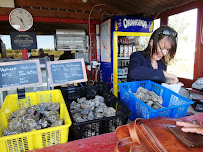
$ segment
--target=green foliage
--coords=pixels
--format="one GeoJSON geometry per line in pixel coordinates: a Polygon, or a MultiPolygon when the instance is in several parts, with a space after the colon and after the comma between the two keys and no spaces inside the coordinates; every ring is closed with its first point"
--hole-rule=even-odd
{"type": "MultiPolygon", "coordinates": [[[[22,50],[15,50],[7,49],[6,52],[7,53],[7,57],[15,59],[22,59],[22,50]]],[[[54,55],[55,58],[59,58],[59,56],[63,54],[63,51],[57,51],[49,49],[46,49],[43,51],[49,55],[54,55]]],[[[38,50],[32,49],[31,52],[32,56],[38,56],[38,50]]]]}

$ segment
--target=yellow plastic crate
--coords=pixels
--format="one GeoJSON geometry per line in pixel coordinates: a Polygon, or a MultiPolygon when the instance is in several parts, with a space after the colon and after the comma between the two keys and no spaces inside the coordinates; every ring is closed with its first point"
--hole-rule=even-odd
{"type": "Polygon", "coordinates": [[[25,98],[23,99],[18,100],[18,98],[17,94],[11,95],[6,96],[4,102],[0,111],[0,151],[3,152],[22,152],[37,149],[54,145],[67,142],[68,140],[69,128],[72,124],[67,108],[60,90],[52,90],[48,91],[44,91],[28,93],[25,94],[25,98]],[[64,119],[64,125],[60,126],[54,127],[38,130],[33,130],[29,132],[13,135],[2,137],[3,132],[8,126],[8,121],[12,113],[19,109],[26,107],[30,107],[33,105],[39,105],[37,104],[42,103],[44,102],[59,102],[60,104],[60,119],[64,119]]]}

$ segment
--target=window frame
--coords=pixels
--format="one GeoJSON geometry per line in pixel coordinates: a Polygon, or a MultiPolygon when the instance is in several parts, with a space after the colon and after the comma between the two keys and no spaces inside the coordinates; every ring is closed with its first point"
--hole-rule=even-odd
{"type": "Polygon", "coordinates": [[[178,14],[189,10],[197,8],[197,24],[196,37],[195,52],[194,67],[193,80],[179,77],[179,81],[183,83],[185,87],[191,87],[195,80],[196,81],[199,77],[203,77],[203,44],[201,44],[201,35],[203,24],[203,1],[195,1],[178,7],[169,9],[162,12],[157,16],[157,20],[159,17],[161,21],[160,24],[161,25],[168,25],[168,17],[172,15],[178,14]]]}

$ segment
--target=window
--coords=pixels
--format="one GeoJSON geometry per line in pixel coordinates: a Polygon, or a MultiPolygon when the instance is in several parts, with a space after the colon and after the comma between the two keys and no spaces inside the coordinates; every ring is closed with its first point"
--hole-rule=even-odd
{"type": "MultiPolygon", "coordinates": [[[[54,36],[52,35],[38,35],[36,36],[37,40],[37,48],[40,49],[38,48],[42,48],[46,51],[44,52],[50,54],[48,55],[53,55],[58,58],[63,52],[62,51],[58,52],[54,51],[55,47],[54,49],[54,36]]],[[[12,50],[11,43],[10,35],[0,35],[0,37],[5,45],[6,47],[6,53],[8,58],[18,59],[22,59],[22,51],[20,50],[12,50]]],[[[38,49],[34,49],[32,53],[33,56],[37,56],[38,55],[37,50],[38,49]]],[[[0,53],[0,59],[2,58],[0,53]]]]}
{"type": "Polygon", "coordinates": [[[155,19],[154,21],[154,25],[153,32],[158,28],[160,27],[160,19],[155,19]]]}
{"type": "Polygon", "coordinates": [[[11,49],[11,44],[10,35],[1,35],[1,38],[6,47],[6,49],[11,49]]]}
{"type": "Polygon", "coordinates": [[[37,44],[38,48],[40,48],[54,50],[54,36],[52,35],[37,35],[37,44]]]}
{"type": "MultiPolygon", "coordinates": [[[[54,49],[54,36],[52,35],[37,35],[37,44],[38,48],[48,49],[52,49],[50,50],[54,49]]],[[[10,35],[1,35],[1,38],[4,44],[5,43],[6,45],[6,49],[11,49],[11,44],[10,35]]]]}
{"type": "Polygon", "coordinates": [[[185,12],[180,13],[175,15],[169,16],[168,21],[168,25],[173,28],[178,32],[178,45],[176,54],[174,59],[169,65],[167,69],[167,71],[174,74],[179,77],[189,79],[193,79],[194,68],[195,54],[196,35],[197,19],[197,9],[193,9],[185,12]]]}

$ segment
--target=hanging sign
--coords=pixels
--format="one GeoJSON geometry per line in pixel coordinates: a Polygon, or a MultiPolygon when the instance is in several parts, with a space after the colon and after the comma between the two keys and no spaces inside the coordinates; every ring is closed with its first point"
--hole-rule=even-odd
{"type": "Polygon", "coordinates": [[[32,49],[37,49],[36,33],[34,32],[12,32],[10,33],[11,41],[11,45],[13,50],[32,49]]]}
{"type": "Polygon", "coordinates": [[[47,66],[49,81],[51,87],[56,86],[60,86],[60,85],[76,83],[85,82],[87,81],[87,76],[85,66],[84,59],[81,58],[82,59],[59,60],[61,61],[49,61],[47,62],[47,66]]]}
{"type": "Polygon", "coordinates": [[[32,87],[43,84],[42,83],[42,79],[40,65],[39,60],[32,60],[28,61],[21,61],[5,62],[1,62],[0,65],[0,90],[5,91],[3,90],[8,90],[18,88],[32,87]]]}

